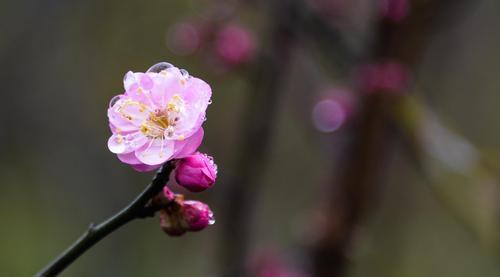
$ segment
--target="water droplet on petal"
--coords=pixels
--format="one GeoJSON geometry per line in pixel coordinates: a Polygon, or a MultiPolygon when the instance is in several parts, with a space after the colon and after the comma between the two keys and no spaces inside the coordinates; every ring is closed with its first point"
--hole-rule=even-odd
{"type": "Polygon", "coordinates": [[[110,109],[112,107],[121,99],[122,95],[117,95],[113,97],[110,101],[109,105],[110,109]]]}
{"type": "Polygon", "coordinates": [[[174,67],[173,65],[167,62],[160,62],[150,67],[147,71],[147,72],[151,72],[158,73],[169,68],[174,67]]]}
{"type": "Polygon", "coordinates": [[[188,71],[184,69],[180,69],[180,72],[184,78],[188,78],[189,76],[189,75],[188,71]]]}
{"type": "Polygon", "coordinates": [[[212,104],[212,100],[210,98],[208,101],[208,104],[212,104]]]}
{"type": "Polygon", "coordinates": [[[215,218],[212,212],[210,212],[208,216],[209,218],[209,222],[208,220],[209,225],[213,225],[215,222],[215,218]]]}
{"type": "Polygon", "coordinates": [[[129,71],[124,75],[123,79],[124,83],[128,81],[126,80],[135,76],[134,75],[133,72],[129,71]]]}

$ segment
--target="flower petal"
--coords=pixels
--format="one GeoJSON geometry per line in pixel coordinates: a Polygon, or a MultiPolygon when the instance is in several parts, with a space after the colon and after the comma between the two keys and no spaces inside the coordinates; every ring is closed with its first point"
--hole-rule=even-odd
{"type": "Polygon", "coordinates": [[[177,131],[187,136],[190,136],[199,129],[205,120],[206,110],[210,102],[210,98],[212,93],[209,85],[200,79],[195,77],[191,77],[181,95],[181,96],[185,102],[185,110],[177,127],[177,131]]]}
{"type": "Polygon", "coordinates": [[[112,108],[108,109],[108,117],[110,124],[111,130],[114,132],[126,132],[137,131],[138,127],[134,125],[131,121],[125,119],[120,113],[116,112],[116,110],[112,108]]]}
{"type": "Polygon", "coordinates": [[[132,165],[140,165],[143,163],[137,159],[134,152],[129,152],[131,153],[117,154],[119,160],[123,162],[124,163],[132,165]]]}
{"type": "Polygon", "coordinates": [[[133,169],[139,172],[145,172],[152,171],[157,169],[162,165],[151,165],[139,164],[137,165],[131,165],[133,169]]]}
{"type": "Polygon", "coordinates": [[[171,158],[171,157],[174,152],[174,141],[166,140],[154,139],[144,145],[139,149],[135,151],[136,157],[143,163],[147,165],[155,165],[162,164],[171,158]]]}
{"type": "Polygon", "coordinates": [[[118,154],[119,153],[125,153],[127,149],[127,147],[124,142],[123,136],[118,134],[113,134],[108,140],[108,147],[111,152],[114,153],[118,154]]]}
{"type": "Polygon", "coordinates": [[[137,89],[139,85],[138,86],[137,80],[135,75],[132,71],[128,71],[125,75],[124,78],[123,83],[124,81],[124,87],[127,92],[129,91],[133,91],[137,89]]]}
{"type": "Polygon", "coordinates": [[[207,106],[212,94],[211,87],[204,81],[196,77],[192,77],[188,79],[185,91],[183,94],[183,98],[188,102],[195,104],[194,103],[202,105],[207,106]]]}
{"type": "Polygon", "coordinates": [[[197,150],[201,143],[203,139],[204,135],[204,129],[200,127],[196,133],[195,133],[190,137],[182,141],[175,141],[175,146],[176,152],[174,155],[175,158],[182,158],[192,154],[197,150]]]}
{"type": "Polygon", "coordinates": [[[124,135],[118,134],[114,134],[109,138],[108,143],[108,147],[112,153],[119,154],[123,154],[132,152],[141,147],[147,142],[147,138],[143,136],[140,132],[133,133],[124,135]]]}
{"type": "Polygon", "coordinates": [[[153,87],[154,86],[154,82],[152,78],[147,74],[141,73],[139,76],[139,83],[140,87],[146,90],[151,90],[153,87]]]}
{"type": "Polygon", "coordinates": [[[183,89],[183,85],[181,83],[181,74],[175,71],[169,69],[161,73],[155,75],[153,79],[154,79],[155,85],[151,90],[151,97],[155,105],[159,107],[164,108],[171,99],[173,95],[179,92],[183,89]]]}
{"type": "Polygon", "coordinates": [[[149,110],[147,106],[142,103],[138,101],[132,100],[130,100],[123,103],[120,110],[121,116],[135,126],[141,126],[141,125],[149,116],[149,110]]]}

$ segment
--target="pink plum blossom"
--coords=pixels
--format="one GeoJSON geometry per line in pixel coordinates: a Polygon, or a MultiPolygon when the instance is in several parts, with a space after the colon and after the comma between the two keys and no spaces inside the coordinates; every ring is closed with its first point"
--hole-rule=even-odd
{"type": "Polygon", "coordinates": [[[217,174],[217,167],[213,160],[213,158],[205,154],[201,153],[196,153],[186,157],[178,161],[175,172],[175,178],[178,184],[193,192],[199,192],[205,190],[213,185],[215,181],[217,174]]]}
{"type": "Polygon", "coordinates": [[[130,165],[138,171],[150,171],[158,168],[168,160],[186,157],[195,152],[201,143],[204,134],[202,124],[205,119],[206,110],[211,100],[211,87],[201,79],[190,76],[185,70],[181,70],[167,63],[161,63],[154,66],[146,73],[129,71],[124,78],[124,93],[114,97],[111,101],[108,111],[108,116],[112,135],[108,141],[108,148],[123,162],[130,165]]]}

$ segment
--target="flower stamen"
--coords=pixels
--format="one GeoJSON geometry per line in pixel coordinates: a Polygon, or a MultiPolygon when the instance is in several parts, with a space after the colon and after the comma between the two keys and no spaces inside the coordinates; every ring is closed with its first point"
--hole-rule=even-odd
{"type": "Polygon", "coordinates": [[[170,138],[174,136],[175,132],[175,127],[178,123],[180,119],[180,114],[184,107],[184,100],[178,95],[174,95],[171,100],[167,104],[165,110],[159,110],[159,109],[154,112],[150,112],[149,117],[141,124],[140,131],[146,136],[154,139],[157,138],[164,140],[165,136],[170,138]]]}

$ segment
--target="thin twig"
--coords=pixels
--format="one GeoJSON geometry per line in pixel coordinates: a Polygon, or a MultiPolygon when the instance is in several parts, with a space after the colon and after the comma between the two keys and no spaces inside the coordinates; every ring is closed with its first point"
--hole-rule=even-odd
{"type": "Polygon", "coordinates": [[[174,168],[174,162],[170,161],[163,165],[161,169],[157,173],[149,185],[125,208],[105,221],[97,225],[91,224],[88,230],[72,245],[37,274],[35,276],[55,276],[61,272],[94,245],[102,239],[122,226],[135,219],[153,216],[156,209],[152,209],[146,205],[156,195],[160,192],[168,180],[170,174],[174,168]]]}

